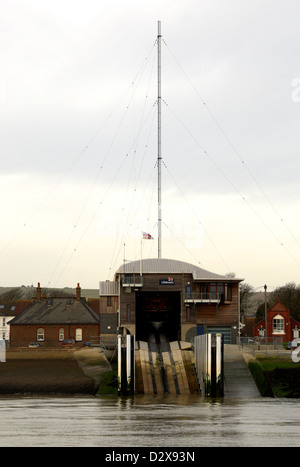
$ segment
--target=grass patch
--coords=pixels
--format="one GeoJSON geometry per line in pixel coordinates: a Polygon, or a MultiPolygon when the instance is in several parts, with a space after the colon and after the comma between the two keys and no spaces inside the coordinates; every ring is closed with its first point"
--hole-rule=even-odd
{"type": "Polygon", "coordinates": [[[271,358],[259,357],[254,361],[249,362],[249,369],[259,390],[261,395],[267,397],[300,397],[300,363],[295,363],[291,360],[279,358],[271,358]]]}
{"type": "Polygon", "coordinates": [[[264,371],[273,371],[277,369],[293,369],[300,368],[300,362],[296,363],[291,360],[277,358],[267,359],[269,358],[259,357],[258,356],[257,360],[264,371]]]}
{"type": "Polygon", "coordinates": [[[258,389],[261,395],[265,397],[273,397],[274,395],[272,390],[269,385],[267,380],[266,380],[263,369],[259,362],[256,360],[252,361],[250,361],[248,366],[251,373],[258,389]]]}

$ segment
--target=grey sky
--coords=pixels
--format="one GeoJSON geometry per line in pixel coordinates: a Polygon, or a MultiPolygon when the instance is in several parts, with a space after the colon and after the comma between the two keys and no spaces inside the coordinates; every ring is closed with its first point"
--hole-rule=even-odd
{"type": "Polygon", "coordinates": [[[99,280],[109,279],[124,259],[138,259],[141,253],[140,240],[141,230],[149,231],[156,240],[143,242],[142,257],[157,255],[156,200],[156,49],[157,21],[161,20],[163,38],[162,59],[163,222],[163,256],[191,262],[220,274],[232,271],[256,287],[267,284],[271,287],[298,280],[300,267],[299,204],[299,148],[300,94],[299,25],[300,3],[295,0],[280,1],[188,0],[74,1],[0,0],[0,101],[1,163],[0,186],[2,203],[0,256],[3,268],[0,285],[17,285],[41,282],[43,286],[74,286],[78,282],[87,287],[97,287],[99,280]]]}

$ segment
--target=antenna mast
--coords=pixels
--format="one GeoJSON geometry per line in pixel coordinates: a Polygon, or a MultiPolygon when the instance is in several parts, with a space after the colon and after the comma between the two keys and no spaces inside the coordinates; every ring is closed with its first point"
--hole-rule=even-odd
{"type": "Polygon", "coordinates": [[[161,258],[161,225],[162,221],[161,206],[161,23],[162,22],[158,21],[158,34],[157,38],[158,50],[158,98],[157,102],[158,106],[158,155],[157,159],[158,173],[158,258],[161,258]]]}

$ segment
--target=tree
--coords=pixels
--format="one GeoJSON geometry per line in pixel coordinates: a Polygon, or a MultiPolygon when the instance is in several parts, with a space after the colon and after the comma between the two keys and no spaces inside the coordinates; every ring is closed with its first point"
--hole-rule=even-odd
{"type": "Polygon", "coordinates": [[[298,321],[300,321],[300,286],[295,284],[294,282],[290,282],[283,286],[276,288],[270,295],[270,305],[272,306],[279,299],[286,308],[290,310],[292,317],[298,321]]]}
{"type": "Polygon", "coordinates": [[[19,300],[23,298],[23,291],[21,287],[15,287],[1,294],[0,297],[1,300],[19,300]]]}
{"type": "MultiPolygon", "coordinates": [[[[259,322],[265,319],[265,303],[263,302],[258,306],[256,314],[256,322],[259,322]]],[[[271,308],[270,307],[269,302],[267,302],[267,309],[271,308]]]]}
{"type": "Polygon", "coordinates": [[[254,294],[254,289],[250,284],[246,283],[241,283],[240,288],[240,308],[241,316],[247,316],[248,312],[250,309],[252,305],[251,299],[254,294]]]}

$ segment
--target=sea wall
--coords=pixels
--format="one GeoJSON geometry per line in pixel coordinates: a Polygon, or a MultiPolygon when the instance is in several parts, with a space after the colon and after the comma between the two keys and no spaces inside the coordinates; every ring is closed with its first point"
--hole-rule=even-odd
{"type": "Polygon", "coordinates": [[[103,352],[99,349],[61,349],[57,350],[53,349],[7,349],[6,356],[6,362],[0,363],[0,394],[96,394],[99,388],[101,376],[102,372],[106,372],[111,368],[103,352]]]}

